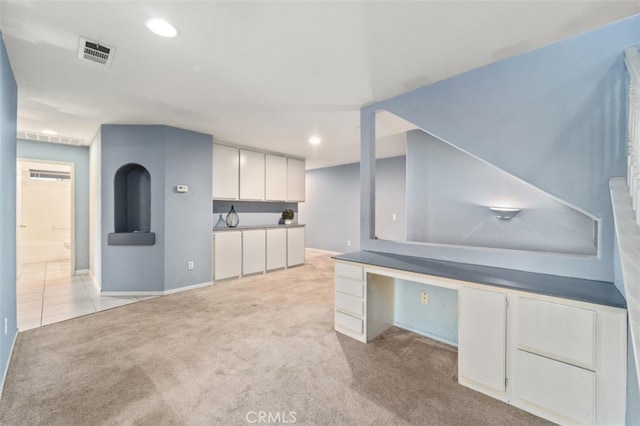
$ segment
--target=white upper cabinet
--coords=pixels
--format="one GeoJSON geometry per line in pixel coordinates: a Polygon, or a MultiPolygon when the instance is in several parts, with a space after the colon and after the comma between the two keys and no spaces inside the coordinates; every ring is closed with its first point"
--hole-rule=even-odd
{"type": "Polygon", "coordinates": [[[285,201],[287,198],[287,158],[282,156],[266,154],[265,159],[265,200],[272,201],[285,201]]]}
{"type": "Polygon", "coordinates": [[[260,201],[264,200],[265,190],[265,157],[264,153],[240,149],[240,199],[245,200],[253,200],[260,201]]]}
{"type": "Polygon", "coordinates": [[[214,199],[229,199],[234,200],[238,199],[239,191],[239,149],[222,145],[213,144],[213,160],[212,165],[213,169],[212,180],[212,195],[214,199]]]}
{"type": "Polygon", "coordinates": [[[305,161],[291,158],[287,158],[287,201],[300,202],[305,200],[305,161]]]}

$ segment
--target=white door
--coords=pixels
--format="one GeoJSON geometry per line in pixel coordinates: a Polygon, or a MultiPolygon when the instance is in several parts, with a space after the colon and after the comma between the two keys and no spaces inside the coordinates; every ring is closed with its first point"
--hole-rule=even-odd
{"type": "Polygon", "coordinates": [[[265,159],[265,199],[271,201],[285,201],[287,197],[287,158],[280,156],[266,154],[265,159]]]}
{"type": "Polygon", "coordinates": [[[242,235],[241,231],[223,231],[214,233],[214,280],[218,280],[241,276],[242,248],[242,235]]]}
{"type": "Polygon", "coordinates": [[[300,202],[305,201],[305,161],[291,158],[287,158],[287,201],[298,201],[300,202]]]}
{"type": "Polygon", "coordinates": [[[257,273],[261,273],[265,272],[266,251],[266,234],[264,229],[259,229],[257,230],[248,230],[242,232],[242,267],[243,275],[257,273]]]}
{"type": "Polygon", "coordinates": [[[213,147],[212,172],[212,195],[214,199],[229,199],[234,200],[238,199],[239,191],[239,149],[222,145],[214,144],[213,147]]]}
{"type": "Polygon", "coordinates": [[[506,294],[499,293],[463,287],[458,290],[459,327],[458,346],[458,371],[460,383],[489,394],[497,398],[506,397],[506,294]]]}
{"type": "Polygon", "coordinates": [[[294,266],[304,264],[305,258],[305,227],[298,227],[296,228],[291,228],[287,229],[287,266],[294,266]]]}
{"type": "Polygon", "coordinates": [[[255,200],[260,201],[264,200],[265,188],[265,157],[263,153],[245,150],[240,150],[240,200],[255,200]]]}
{"type": "Polygon", "coordinates": [[[267,229],[267,253],[266,268],[269,271],[286,267],[287,255],[287,229],[267,229]]]}

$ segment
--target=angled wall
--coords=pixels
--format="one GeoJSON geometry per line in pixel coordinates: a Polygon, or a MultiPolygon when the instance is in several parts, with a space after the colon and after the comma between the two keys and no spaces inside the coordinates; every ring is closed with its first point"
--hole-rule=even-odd
{"type": "Polygon", "coordinates": [[[94,244],[93,257],[100,256],[101,264],[93,266],[94,274],[99,273],[98,281],[104,293],[128,293],[132,292],[161,293],[195,285],[210,283],[212,279],[211,200],[212,136],[161,125],[102,125],[99,138],[94,141],[96,147],[92,152],[94,161],[99,162],[100,172],[93,182],[100,182],[100,200],[94,199],[94,203],[99,210],[100,216],[93,219],[95,225],[101,228],[94,244]],[[122,166],[131,163],[140,164],[150,173],[150,199],[151,206],[150,231],[155,234],[155,245],[109,245],[107,235],[115,230],[114,176],[122,166]],[[188,193],[177,193],[176,185],[189,185],[188,193]],[[188,270],[187,263],[192,260],[195,266],[193,270],[188,270]]]}
{"type": "Polygon", "coordinates": [[[612,280],[613,226],[608,189],[609,177],[625,175],[626,159],[626,80],[623,59],[623,49],[640,41],[640,17],[635,16],[518,56],[512,57],[393,98],[362,108],[363,165],[361,179],[363,221],[361,231],[362,248],[367,249],[586,278],[612,280]],[[522,253],[435,246],[422,246],[373,240],[373,154],[375,113],[380,110],[388,111],[414,124],[421,129],[495,166],[600,220],[599,257],[522,253]]]}
{"type": "Polygon", "coordinates": [[[0,399],[17,331],[16,300],[16,151],[17,91],[17,86],[0,32],[0,191],[2,195],[0,199],[0,399]]]}

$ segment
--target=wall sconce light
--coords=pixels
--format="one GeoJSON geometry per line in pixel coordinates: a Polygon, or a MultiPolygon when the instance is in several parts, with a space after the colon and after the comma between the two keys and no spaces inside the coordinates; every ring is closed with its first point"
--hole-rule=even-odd
{"type": "Polygon", "coordinates": [[[497,207],[490,207],[490,209],[498,219],[505,220],[509,220],[516,216],[521,210],[520,208],[497,207]]]}

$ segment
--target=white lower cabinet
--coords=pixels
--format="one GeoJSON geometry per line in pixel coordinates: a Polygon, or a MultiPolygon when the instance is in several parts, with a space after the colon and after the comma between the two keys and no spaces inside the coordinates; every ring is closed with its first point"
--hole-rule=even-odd
{"type": "Polygon", "coordinates": [[[304,264],[305,260],[305,229],[301,227],[297,228],[291,228],[287,229],[287,266],[294,266],[304,264]]]}
{"type": "Polygon", "coordinates": [[[270,271],[289,267],[304,264],[305,260],[305,230],[303,226],[295,226],[284,228],[258,228],[238,230],[226,230],[214,231],[213,235],[214,245],[214,281],[270,271]]]}
{"type": "Polygon", "coordinates": [[[463,287],[459,288],[459,348],[459,383],[507,402],[546,419],[561,424],[625,424],[626,350],[626,316],[624,310],[557,298],[541,298],[463,287]]]}
{"type": "Polygon", "coordinates": [[[226,231],[224,232],[218,232],[214,234],[214,280],[219,280],[241,276],[242,242],[242,233],[239,231],[226,231]]]}
{"type": "Polygon", "coordinates": [[[507,321],[507,295],[500,293],[463,287],[458,290],[458,327],[459,349],[458,374],[460,383],[506,401],[506,343],[507,321]]]}
{"type": "Polygon", "coordinates": [[[256,230],[247,230],[242,232],[242,271],[243,275],[265,272],[266,250],[266,231],[263,229],[258,229],[256,230]]]}
{"type": "Polygon", "coordinates": [[[287,229],[267,229],[266,234],[267,245],[266,260],[266,267],[267,271],[284,268],[286,267],[287,249],[287,229]]]}

